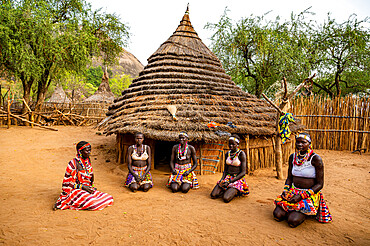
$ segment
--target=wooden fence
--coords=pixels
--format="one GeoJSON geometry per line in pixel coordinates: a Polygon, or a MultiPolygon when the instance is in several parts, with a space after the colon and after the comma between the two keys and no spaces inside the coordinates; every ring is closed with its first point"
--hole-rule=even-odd
{"type": "MultiPolygon", "coordinates": [[[[32,104],[28,107],[28,111],[24,114],[20,116],[23,106],[23,102],[19,100],[15,100],[10,104],[10,108],[9,112],[17,116],[17,115],[23,118],[28,119],[33,122],[35,118],[40,124],[45,125],[51,126],[56,125],[75,125],[73,126],[91,125],[95,124],[99,122],[106,117],[106,113],[108,109],[109,104],[105,103],[75,103],[71,104],[67,103],[55,103],[45,102],[41,111],[35,112],[32,104]]],[[[8,117],[6,114],[0,114],[0,125],[8,124],[9,126],[8,117]]],[[[22,124],[21,118],[12,117],[10,123],[12,125],[18,125],[22,124]]],[[[3,111],[7,111],[7,103],[3,106],[3,111]]]]}
{"type": "Polygon", "coordinates": [[[294,117],[301,119],[303,124],[307,126],[306,130],[311,135],[314,148],[319,149],[361,151],[365,152],[370,150],[370,102],[370,98],[362,98],[351,96],[331,99],[324,97],[316,96],[314,97],[299,97],[291,101],[290,109],[286,111],[293,113],[294,117]]]}

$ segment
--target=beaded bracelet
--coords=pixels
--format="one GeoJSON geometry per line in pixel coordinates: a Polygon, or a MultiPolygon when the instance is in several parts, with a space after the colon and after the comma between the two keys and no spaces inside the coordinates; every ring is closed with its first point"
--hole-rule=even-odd
{"type": "Polygon", "coordinates": [[[84,185],[80,184],[75,184],[74,187],[74,189],[82,189],[82,186],[84,185]]]}
{"type": "Polygon", "coordinates": [[[285,186],[284,184],[284,190],[289,191],[290,187],[290,186],[286,184],[285,186]]]}
{"type": "Polygon", "coordinates": [[[301,194],[302,199],[306,199],[312,196],[313,194],[314,196],[314,191],[311,189],[309,189],[307,190],[302,193],[301,194]]]}

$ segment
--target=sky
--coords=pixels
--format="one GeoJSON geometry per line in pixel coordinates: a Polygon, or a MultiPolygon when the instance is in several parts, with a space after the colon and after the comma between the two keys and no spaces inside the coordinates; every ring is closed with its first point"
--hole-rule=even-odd
{"type": "Polygon", "coordinates": [[[130,39],[127,47],[123,47],[137,58],[138,58],[143,65],[147,65],[147,60],[159,47],[164,42],[173,34],[180,22],[186,10],[187,5],[189,2],[189,12],[190,20],[194,28],[198,35],[207,46],[210,47],[211,41],[212,31],[203,28],[208,23],[217,23],[227,7],[229,11],[228,15],[233,21],[237,21],[244,17],[252,15],[259,16],[271,11],[267,17],[273,20],[278,15],[284,20],[288,20],[292,12],[298,14],[311,6],[311,11],[317,14],[312,18],[322,24],[330,11],[332,17],[339,21],[347,20],[351,14],[356,14],[358,19],[363,19],[370,16],[370,0],[257,0],[148,0],[86,0],[92,4],[93,9],[101,8],[105,13],[114,13],[118,14],[122,22],[126,24],[130,27],[130,39]]]}

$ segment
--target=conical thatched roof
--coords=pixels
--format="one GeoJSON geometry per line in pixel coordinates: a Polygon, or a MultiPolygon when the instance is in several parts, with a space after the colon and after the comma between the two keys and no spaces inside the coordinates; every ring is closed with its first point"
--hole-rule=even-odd
{"type": "Polygon", "coordinates": [[[112,103],[114,99],[114,95],[110,88],[109,83],[109,77],[106,67],[104,70],[103,78],[102,76],[102,81],[98,89],[92,96],[89,97],[84,101],[89,102],[101,102],[112,103]]]}
{"type": "Polygon", "coordinates": [[[192,141],[200,140],[209,141],[221,139],[215,132],[217,130],[240,134],[263,135],[275,135],[275,123],[276,111],[264,101],[241,90],[225,72],[219,60],[205,45],[198,36],[191,24],[187,10],[177,29],[170,38],[161,45],[158,49],[148,60],[148,64],[135,80],[109,108],[107,115],[111,117],[104,133],[110,134],[117,133],[133,133],[140,131],[144,133],[146,137],[158,140],[173,141],[177,140],[180,131],[187,131],[192,141]],[[177,109],[176,116],[178,120],[174,120],[167,108],[170,105],[175,105],[177,109]],[[214,129],[208,128],[207,125],[210,121],[214,121],[222,125],[214,129]],[[226,126],[227,122],[232,122],[237,128],[226,126]]]}
{"type": "Polygon", "coordinates": [[[71,103],[71,101],[67,96],[65,92],[61,86],[59,85],[57,85],[53,93],[48,101],[48,102],[59,103],[71,103]]]}

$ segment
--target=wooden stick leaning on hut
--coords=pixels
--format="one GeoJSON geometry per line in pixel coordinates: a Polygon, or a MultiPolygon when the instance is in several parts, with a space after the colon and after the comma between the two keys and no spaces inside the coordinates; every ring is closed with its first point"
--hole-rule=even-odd
{"type": "Polygon", "coordinates": [[[275,163],[277,175],[278,180],[279,179],[284,179],[284,177],[282,169],[282,156],[281,139],[279,133],[279,119],[282,114],[283,114],[282,110],[291,98],[296,95],[301,88],[309,82],[310,82],[312,83],[312,79],[317,75],[315,73],[314,75],[308,78],[304,79],[304,81],[299,85],[296,88],[291,94],[287,96],[287,84],[285,76],[283,79],[284,91],[285,92],[281,102],[279,106],[275,105],[272,101],[268,99],[266,95],[262,93],[262,96],[278,111],[277,116],[277,120],[276,125],[277,133],[275,137],[275,163]]]}
{"type": "MultiPolygon", "coordinates": [[[[28,120],[18,116],[11,113],[8,114],[13,117],[21,120],[35,125],[39,127],[55,131],[58,131],[58,129],[53,128],[41,125],[37,123],[32,122],[28,120]]],[[[7,113],[7,112],[0,109],[0,112],[7,113]]]]}

